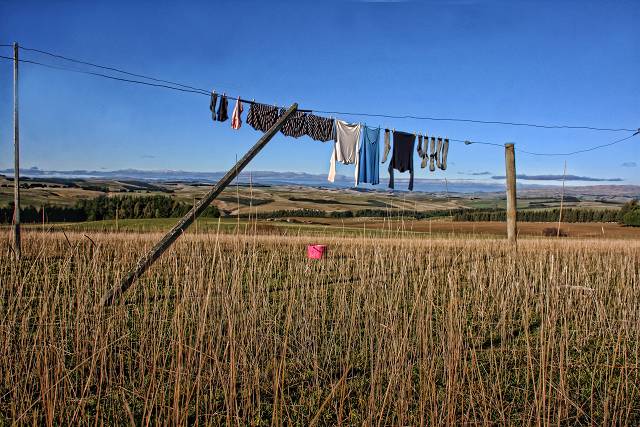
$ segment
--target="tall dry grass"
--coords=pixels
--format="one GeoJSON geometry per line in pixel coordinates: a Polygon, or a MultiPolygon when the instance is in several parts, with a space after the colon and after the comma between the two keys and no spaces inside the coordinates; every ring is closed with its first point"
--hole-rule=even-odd
{"type": "Polygon", "coordinates": [[[183,237],[126,296],[124,304],[101,310],[95,306],[100,297],[159,236],[127,234],[92,234],[93,243],[82,235],[26,234],[23,260],[17,265],[5,250],[0,268],[0,424],[183,424],[417,425],[493,423],[534,424],[640,424],[640,291],[638,242],[525,240],[521,242],[516,255],[500,240],[327,238],[330,256],[319,263],[305,260],[304,247],[309,238],[209,234],[183,237]]]}

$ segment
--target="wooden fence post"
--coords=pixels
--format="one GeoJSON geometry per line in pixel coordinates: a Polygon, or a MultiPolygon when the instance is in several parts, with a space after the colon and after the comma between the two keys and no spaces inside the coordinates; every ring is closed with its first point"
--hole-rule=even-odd
{"type": "Polygon", "coordinates": [[[14,53],[14,70],[13,93],[14,144],[14,219],[14,249],[16,257],[19,261],[21,257],[20,215],[20,183],[19,179],[20,175],[19,170],[19,121],[18,98],[18,65],[19,59],[18,55],[19,47],[16,41],[13,45],[14,53]]]}
{"type": "Polygon", "coordinates": [[[120,297],[162,254],[179,237],[225,188],[244,168],[272,138],[281,128],[286,121],[297,109],[298,105],[294,103],[280,116],[276,122],[257,142],[218,182],[186,215],[181,218],[178,222],[146,255],[141,258],[133,269],[129,271],[122,281],[104,294],[101,300],[101,305],[108,306],[120,297]]]}
{"type": "Polygon", "coordinates": [[[517,241],[517,219],[516,204],[517,200],[516,193],[516,176],[514,144],[508,142],[505,146],[506,180],[507,208],[507,233],[508,241],[515,244],[517,241]]]}

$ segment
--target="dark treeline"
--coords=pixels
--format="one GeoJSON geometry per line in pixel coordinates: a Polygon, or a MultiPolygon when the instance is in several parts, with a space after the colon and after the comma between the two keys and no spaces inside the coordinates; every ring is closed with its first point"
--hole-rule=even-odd
{"type": "Polygon", "coordinates": [[[352,211],[326,211],[315,209],[296,209],[292,210],[280,210],[247,214],[241,214],[240,217],[245,218],[249,217],[262,219],[271,218],[298,217],[331,218],[377,217],[391,217],[403,216],[409,218],[422,219],[448,216],[457,211],[442,210],[426,211],[422,212],[393,209],[388,210],[380,209],[367,209],[352,211]]]}
{"type": "MultiPolygon", "coordinates": [[[[102,196],[92,199],[79,201],[72,207],[44,205],[44,222],[74,222],[108,220],[116,219],[116,213],[119,219],[143,219],[181,217],[191,210],[192,204],[177,201],[168,196],[161,195],[147,196],[126,196],[112,197],[102,196]]],[[[243,218],[258,218],[262,219],[292,217],[337,218],[374,217],[396,217],[401,216],[405,218],[424,219],[440,217],[451,217],[455,221],[506,221],[506,213],[505,209],[486,208],[484,209],[464,209],[421,211],[412,211],[396,209],[365,209],[353,211],[326,211],[315,209],[280,210],[239,215],[243,218]]],[[[562,221],[570,223],[579,222],[617,222],[628,225],[640,226],[640,206],[637,201],[627,202],[621,209],[601,209],[571,208],[563,209],[562,221]]],[[[517,213],[518,221],[527,222],[557,222],[559,217],[559,209],[548,209],[544,210],[522,210],[517,213]]],[[[38,223],[43,220],[42,207],[27,206],[21,209],[21,223],[38,223]]],[[[0,223],[11,223],[13,216],[13,204],[0,209],[0,223]]],[[[204,217],[220,217],[220,211],[214,206],[210,206],[203,214],[204,217]]]]}
{"type": "MultiPolygon", "coordinates": [[[[83,209],[75,207],[69,207],[50,205],[45,205],[44,210],[45,216],[44,220],[47,222],[81,222],[87,220],[87,215],[83,209]]],[[[27,206],[20,209],[20,219],[21,223],[38,223],[43,222],[42,207],[27,206]]],[[[13,223],[13,218],[14,204],[12,203],[7,207],[0,207],[0,223],[5,224],[13,223]]]]}
{"type": "MultiPolygon", "coordinates": [[[[563,210],[562,215],[562,221],[570,223],[585,222],[622,222],[622,214],[620,209],[604,209],[568,208],[563,210]]],[[[506,210],[489,208],[490,209],[472,209],[459,211],[452,217],[456,221],[506,221],[506,210]]],[[[560,209],[549,209],[547,210],[521,210],[517,212],[517,220],[524,222],[554,222],[559,220],[560,209]]]]}
{"type": "MultiPolygon", "coordinates": [[[[170,196],[156,195],[152,196],[122,196],[112,197],[102,196],[92,199],[79,201],[72,207],[49,205],[44,205],[44,222],[75,222],[105,220],[116,219],[116,212],[119,219],[138,219],[161,218],[180,217],[186,214],[192,208],[191,204],[175,201],[170,196]]],[[[43,221],[42,207],[35,207],[29,206],[21,209],[20,213],[21,223],[38,223],[43,221]]],[[[0,208],[0,223],[11,223],[13,218],[13,203],[8,207],[0,208]]],[[[220,211],[214,206],[209,206],[201,216],[208,217],[220,217],[220,211]]]]}

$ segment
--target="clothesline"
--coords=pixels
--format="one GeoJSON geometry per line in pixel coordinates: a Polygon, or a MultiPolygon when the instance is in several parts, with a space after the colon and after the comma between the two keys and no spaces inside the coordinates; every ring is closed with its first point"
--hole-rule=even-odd
{"type": "MultiPolygon", "coordinates": [[[[359,112],[327,111],[316,109],[307,111],[314,111],[321,114],[350,115],[366,117],[380,117],[398,119],[409,119],[422,120],[463,122],[494,125],[521,126],[549,129],[571,129],[597,131],[621,132],[623,131],[634,132],[638,129],[622,128],[606,128],[590,126],[584,126],[527,123],[523,122],[495,121],[461,118],[450,118],[427,116],[405,115],[396,115],[375,113],[359,112]]],[[[184,84],[133,73],[113,67],[106,66],[72,58],[46,51],[38,49],[19,46],[19,50],[31,51],[72,62],[104,69],[150,80],[172,84],[177,86],[194,90],[208,96],[210,92],[209,90],[196,87],[184,84]]],[[[2,44],[0,47],[10,47],[10,44],[2,44]]],[[[229,96],[229,99],[237,100],[239,96],[237,97],[229,96]]],[[[242,99],[248,99],[243,96],[242,99]]]]}
{"type": "MultiPolygon", "coordinates": [[[[537,153],[515,148],[520,153],[538,156],[568,156],[591,151],[616,144],[625,141],[638,134],[640,130],[625,128],[602,128],[589,126],[547,125],[528,123],[521,123],[502,121],[489,121],[470,119],[434,117],[420,116],[361,113],[303,109],[299,112],[308,113],[314,112],[324,114],[349,115],[368,117],[381,117],[399,119],[408,119],[442,121],[449,121],[518,126],[525,126],[549,129],[579,129],[599,131],[626,131],[635,133],[629,136],[607,143],[584,149],[566,153],[537,153]]],[[[110,67],[67,57],[42,50],[20,46],[21,50],[36,52],[72,62],[108,70],[165,84],[159,84],[136,80],[123,78],[105,74],[59,66],[26,59],[19,59],[19,61],[49,68],[91,75],[119,81],[169,89],[210,96],[211,91],[184,84],[129,72],[114,67],[110,67]]],[[[479,141],[465,140],[450,138],[449,141],[460,143],[489,145],[503,148],[503,144],[479,141]]],[[[228,99],[237,100],[241,99],[243,103],[258,104],[254,99],[249,100],[238,96],[227,95],[228,99]]],[[[13,61],[13,58],[0,55],[0,58],[13,61]]],[[[1,47],[12,47],[7,43],[0,46],[1,47]]]]}

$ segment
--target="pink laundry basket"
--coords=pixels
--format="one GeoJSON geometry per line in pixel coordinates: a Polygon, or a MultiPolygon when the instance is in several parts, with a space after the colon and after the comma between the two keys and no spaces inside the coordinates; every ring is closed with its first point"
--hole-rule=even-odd
{"type": "Polygon", "coordinates": [[[323,258],[324,255],[326,250],[326,245],[311,244],[313,245],[307,245],[307,254],[308,258],[313,259],[319,259],[323,258]]]}

